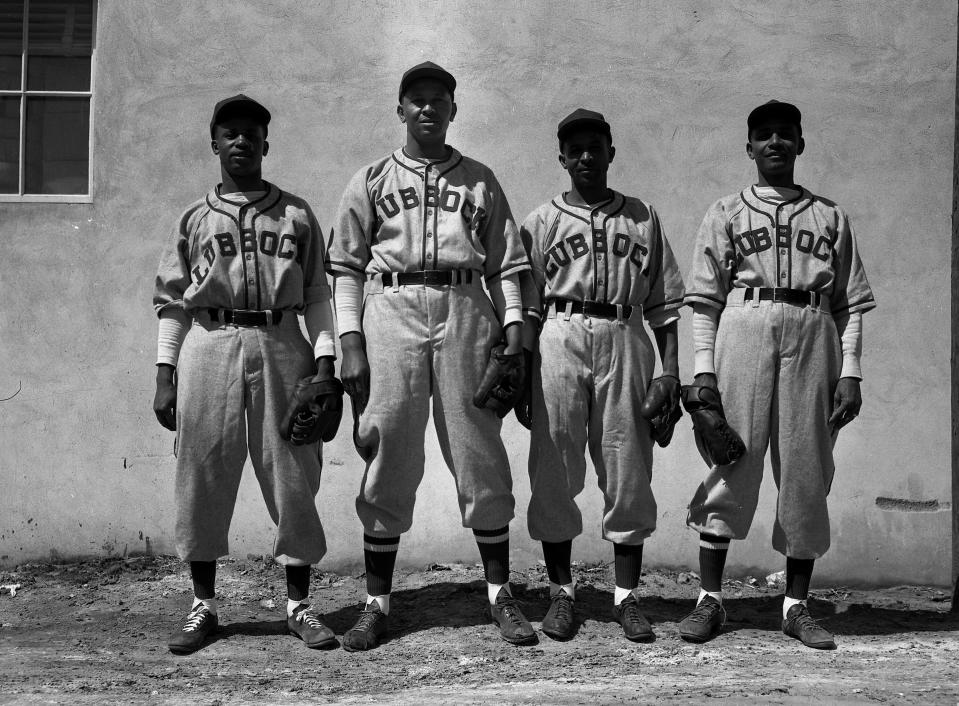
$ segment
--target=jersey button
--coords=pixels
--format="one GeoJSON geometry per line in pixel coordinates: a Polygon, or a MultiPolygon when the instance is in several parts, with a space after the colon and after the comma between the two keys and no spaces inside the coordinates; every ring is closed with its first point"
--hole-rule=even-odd
{"type": "Polygon", "coordinates": [[[427,260],[432,260],[432,256],[433,257],[431,253],[428,253],[427,256],[427,260]]]}
{"type": "Polygon", "coordinates": [[[432,238],[432,232],[427,232],[427,238],[432,238]]]}

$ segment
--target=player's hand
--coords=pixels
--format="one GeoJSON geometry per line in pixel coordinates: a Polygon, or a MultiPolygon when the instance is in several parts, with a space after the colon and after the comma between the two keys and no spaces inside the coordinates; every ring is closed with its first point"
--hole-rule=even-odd
{"type": "MultiPolygon", "coordinates": [[[[316,360],[316,364],[317,370],[313,377],[313,382],[321,382],[335,379],[334,356],[324,356],[316,360]]],[[[342,400],[333,395],[329,395],[324,398],[321,408],[325,411],[329,411],[337,408],[342,409],[342,400]]]]}
{"type": "Polygon", "coordinates": [[[523,348],[524,360],[525,374],[523,394],[514,409],[515,415],[520,424],[529,430],[531,429],[532,415],[531,405],[532,403],[533,351],[523,348]]]}
{"type": "Polygon", "coordinates": [[[346,392],[350,397],[356,413],[362,413],[369,399],[370,383],[370,370],[361,335],[355,332],[344,335],[341,339],[343,358],[341,369],[341,380],[346,392]]]}
{"type": "Polygon", "coordinates": [[[334,358],[331,356],[325,356],[316,359],[316,371],[313,377],[313,382],[319,382],[331,379],[335,377],[334,358]]]}
{"type": "Polygon", "coordinates": [[[833,398],[833,411],[828,421],[831,433],[835,433],[858,416],[862,402],[860,386],[860,382],[857,378],[843,377],[838,381],[833,398]]]}
{"type": "Polygon", "coordinates": [[[171,366],[162,364],[157,366],[156,391],[153,406],[154,412],[160,424],[167,429],[172,431],[176,431],[176,411],[177,393],[175,375],[175,369],[171,366]]]}
{"type": "Polygon", "coordinates": [[[703,387],[708,387],[718,392],[718,385],[716,375],[712,373],[700,373],[695,376],[694,381],[696,385],[703,387]]]}

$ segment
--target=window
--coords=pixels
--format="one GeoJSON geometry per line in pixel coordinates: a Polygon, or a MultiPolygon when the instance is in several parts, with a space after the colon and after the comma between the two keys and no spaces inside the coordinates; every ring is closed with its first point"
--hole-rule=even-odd
{"type": "Polygon", "coordinates": [[[94,0],[1,0],[0,5],[0,201],[91,202],[91,112],[95,17],[94,0]]]}

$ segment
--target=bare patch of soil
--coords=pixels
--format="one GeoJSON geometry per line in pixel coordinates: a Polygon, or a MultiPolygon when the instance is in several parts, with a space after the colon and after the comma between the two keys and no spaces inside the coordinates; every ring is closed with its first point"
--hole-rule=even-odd
{"type": "MultiPolygon", "coordinates": [[[[192,656],[169,654],[165,641],[189,608],[190,584],[184,565],[169,557],[136,557],[54,565],[30,564],[0,574],[0,585],[19,585],[15,596],[5,589],[0,596],[0,703],[424,703],[573,704],[758,700],[764,703],[958,703],[959,615],[949,613],[949,595],[936,587],[906,586],[872,591],[838,587],[814,591],[810,610],[837,636],[838,650],[825,652],[808,649],[781,633],[779,586],[768,586],[763,577],[727,581],[725,592],[729,621],[720,636],[705,645],[686,644],[678,637],[677,624],[692,607],[699,583],[692,575],[651,569],[643,575],[642,606],[658,635],[652,644],[629,643],[612,617],[612,567],[576,565],[578,630],[573,639],[559,643],[541,634],[537,645],[516,648],[502,641],[489,619],[480,567],[453,564],[397,573],[392,602],[390,640],[374,651],[310,650],[285,630],[285,585],[282,569],[263,557],[219,562],[220,629],[214,640],[192,656]]],[[[313,602],[339,636],[355,622],[364,577],[313,572],[313,602]]],[[[513,572],[514,587],[536,629],[547,608],[548,583],[542,567],[513,572]]]]}

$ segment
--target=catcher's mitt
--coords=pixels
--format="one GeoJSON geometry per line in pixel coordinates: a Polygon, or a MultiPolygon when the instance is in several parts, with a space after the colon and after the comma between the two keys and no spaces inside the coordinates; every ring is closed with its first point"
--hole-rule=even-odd
{"type": "Polygon", "coordinates": [[[693,384],[682,386],[682,402],[693,422],[694,435],[698,450],[704,460],[710,467],[730,464],[742,457],[746,450],[745,444],[736,432],[727,424],[719,392],[711,387],[693,384]]]}
{"type": "Polygon", "coordinates": [[[682,417],[682,409],[680,405],[680,384],[678,379],[671,375],[664,375],[651,380],[640,410],[641,416],[647,420],[651,426],[652,437],[658,445],[664,448],[670,443],[676,422],[682,417]]]}
{"type": "Polygon", "coordinates": [[[473,397],[473,403],[477,408],[489,408],[501,418],[505,417],[520,399],[524,391],[525,374],[523,353],[505,354],[503,345],[498,345],[492,349],[489,362],[479,385],[473,397]]]}
{"type": "Polygon", "coordinates": [[[319,440],[329,443],[335,436],[341,419],[343,407],[342,397],[344,389],[340,380],[333,378],[317,381],[311,375],[298,381],[279,429],[281,437],[295,445],[313,444],[319,440]]]}

